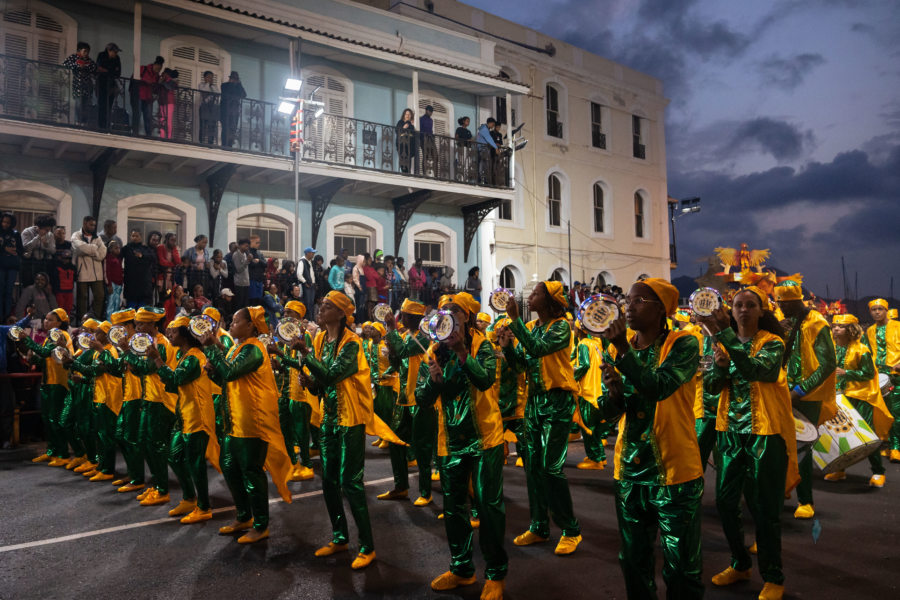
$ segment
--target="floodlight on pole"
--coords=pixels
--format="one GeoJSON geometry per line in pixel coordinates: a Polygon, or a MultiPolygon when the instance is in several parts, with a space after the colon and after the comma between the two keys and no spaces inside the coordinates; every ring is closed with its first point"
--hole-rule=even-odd
{"type": "Polygon", "coordinates": [[[318,118],[321,117],[324,112],[324,108],[322,107],[321,107],[317,109],[314,115],[314,118],[318,118]]]}
{"type": "Polygon", "coordinates": [[[282,100],[277,107],[277,111],[282,114],[287,115],[291,115],[295,112],[296,108],[296,102],[282,100]]]}
{"type": "Polygon", "coordinates": [[[298,78],[288,78],[285,83],[284,87],[285,91],[295,92],[299,92],[301,88],[302,84],[302,80],[298,78]]]}

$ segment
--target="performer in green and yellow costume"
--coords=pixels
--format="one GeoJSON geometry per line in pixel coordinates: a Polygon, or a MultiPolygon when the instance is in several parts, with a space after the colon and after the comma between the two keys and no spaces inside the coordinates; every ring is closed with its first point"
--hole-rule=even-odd
{"type": "MultiPolygon", "coordinates": [[[[224,441],[225,403],[225,397],[222,387],[210,379],[216,418],[215,423],[215,433],[220,449],[224,441]]],[[[223,327],[222,315],[219,310],[209,305],[203,310],[202,315],[207,317],[215,322],[216,330],[216,335],[223,347],[226,354],[229,349],[234,346],[234,340],[231,336],[223,327]]]]}
{"type": "MultiPolygon", "coordinates": [[[[524,430],[524,417],[528,394],[526,372],[514,369],[508,362],[504,353],[500,350],[497,355],[500,366],[500,408],[504,427],[505,451],[508,455],[508,443],[515,441],[517,457],[515,465],[519,467],[524,467],[524,460],[527,453],[527,445],[520,440],[524,430]]],[[[499,349],[498,333],[500,329],[509,325],[511,321],[505,313],[498,313],[495,319],[485,330],[486,337],[499,349]]],[[[512,344],[519,344],[513,336],[512,344]]]]}
{"type": "MultiPolygon", "coordinates": [[[[380,322],[369,323],[368,329],[370,334],[369,347],[367,354],[373,381],[375,385],[374,408],[375,414],[385,422],[390,422],[393,410],[396,405],[400,391],[400,375],[391,363],[390,349],[384,338],[387,334],[387,328],[380,322]]],[[[380,448],[387,448],[390,443],[380,437],[376,442],[380,448]]]]}
{"type": "MultiPolygon", "coordinates": [[[[785,362],[792,405],[816,426],[833,417],[837,411],[835,399],[836,368],[834,343],[828,322],[820,313],[807,307],[803,301],[803,293],[799,281],[787,280],[778,284],[774,289],[775,298],[786,319],[783,327],[787,336],[785,362]]],[[[798,458],[801,481],[797,488],[798,504],[794,517],[800,519],[809,519],[815,515],[812,488],[812,455],[810,446],[802,450],[798,458]]]]}
{"type": "Polygon", "coordinates": [[[475,583],[475,568],[472,558],[473,532],[468,515],[468,501],[470,482],[480,517],[479,543],[486,562],[485,581],[481,600],[501,600],[509,560],[504,548],[505,526],[505,508],[503,498],[503,428],[499,405],[499,370],[494,347],[475,325],[479,304],[470,294],[464,292],[455,295],[446,307],[460,326],[448,339],[429,348],[426,361],[421,367],[416,397],[419,408],[441,401],[438,416],[438,449],[442,489],[444,496],[444,523],[451,554],[450,569],[432,581],[431,586],[437,592],[475,583]]]}
{"type": "Polygon", "coordinates": [[[732,317],[721,307],[713,316],[698,318],[715,338],[714,364],[704,377],[704,386],[707,393],[720,395],[717,419],[717,464],[716,504],[732,556],[731,565],[711,578],[714,585],[725,586],[750,578],[752,565],[751,556],[744,542],[740,502],[743,494],[755,522],[758,565],[765,584],[758,597],[762,600],[781,599],[784,591],[781,552],[781,516],[785,490],[789,490],[799,482],[794,422],[785,370],[782,365],[785,347],[781,325],[771,310],[768,296],[756,286],[749,286],[735,295],[732,302],[732,317]]]}
{"type": "Polygon", "coordinates": [[[568,302],[560,282],[546,281],[537,284],[528,299],[529,306],[539,317],[526,325],[520,318],[518,305],[512,301],[506,307],[511,324],[500,332],[500,342],[508,362],[518,371],[526,373],[528,380],[528,399],[525,409],[525,425],[523,435],[518,438],[528,446],[525,467],[531,519],[529,530],[514,539],[514,544],[521,546],[546,541],[550,536],[548,511],[563,532],[554,553],[561,555],[572,554],[582,540],[580,526],[573,512],[571,496],[563,467],[567,456],[569,431],[576,406],[574,395],[577,391],[571,360],[572,331],[565,317],[568,302]],[[511,333],[519,343],[514,346],[511,333]]]}
{"type": "MultiPolygon", "coordinates": [[[[75,456],[66,466],[66,469],[73,470],[77,473],[95,475],[97,466],[96,459],[97,446],[96,433],[93,429],[91,421],[94,392],[94,380],[90,367],[96,351],[83,349],[76,343],[72,343],[76,353],[63,360],[64,367],[69,370],[69,392],[61,417],[62,426],[66,431],[75,456]]],[[[83,334],[92,335],[100,323],[92,318],[86,318],[82,323],[79,333],[75,337],[75,341],[83,334]]],[[[65,342],[61,340],[56,344],[65,348],[65,342]]]]}
{"type": "Polygon", "coordinates": [[[236,520],[218,530],[223,535],[248,531],[238,539],[238,543],[253,543],[269,537],[269,508],[266,472],[268,471],[282,499],[289,504],[292,499],[287,484],[292,468],[280,426],[278,411],[278,393],[273,370],[267,350],[257,336],[269,332],[264,309],[258,305],[238,310],[234,315],[229,332],[238,343],[226,352],[223,344],[212,331],[202,339],[211,379],[224,388],[226,398],[224,443],[221,449],[220,466],[235,504],[236,520]]]}
{"type": "Polygon", "coordinates": [[[700,507],[703,491],[703,473],[694,426],[695,377],[700,362],[697,338],[685,331],[668,331],[666,317],[676,312],[679,295],[677,289],[664,279],[649,278],[633,284],[627,296],[625,312],[602,335],[611,343],[605,356],[604,381],[608,393],[598,398],[600,416],[609,419],[619,418],[614,460],[615,498],[620,540],[619,558],[629,598],[655,598],[654,549],[658,530],[664,559],[663,574],[669,598],[701,598],[703,594],[700,507]]]}
{"type": "Polygon", "coordinates": [[[575,322],[576,342],[573,359],[574,377],[579,387],[577,408],[583,428],[582,434],[586,456],[576,467],[580,470],[603,470],[606,465],[605,440],[611,429],[612,423],[599,417],[597,413],[598,399],[603,394],[602,383],[602,355],[604,350],[602,340],[593,337],[582,329],[579,322],[575,322]]]}
{"type": "Polygon", "coordinates": [[[876,369],[879,375],[887,374],[894,389],[883,398],[894,419],[889,438],[889,461],[894,462],[900,462],[900,321],[895,320],[888,317],[888,304],[886,300],[878,298],[869,302],[868,308],[875,323],[866,330],[866,342],[873,355],[876,369]]]}

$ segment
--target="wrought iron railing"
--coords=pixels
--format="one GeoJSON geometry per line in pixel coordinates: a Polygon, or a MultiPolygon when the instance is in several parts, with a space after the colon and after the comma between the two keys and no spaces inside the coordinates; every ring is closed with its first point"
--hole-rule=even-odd
{"type": "MultiPolygon", "coordinates": [[[[135,137],[160,139],[180,143],[225,148],[274,156],[290,156],[291,117],[277,111],[277,104],[256,99],[230,97],[217,93],[125,78],[100,79],[90,75],[78,82],[80,76],[63,66],[0,55],[0,117],[74,127],[135,137]],[[89,90],[77,97],[75,90],[89,90]]],[[[496,153],[489,147],[440,135],[402,134],[392,125],[382,124],[307,110],[304,114],[302,159],[377,171],[475,185],[509,188],[509,155],[505,148],[496,153]]]]}

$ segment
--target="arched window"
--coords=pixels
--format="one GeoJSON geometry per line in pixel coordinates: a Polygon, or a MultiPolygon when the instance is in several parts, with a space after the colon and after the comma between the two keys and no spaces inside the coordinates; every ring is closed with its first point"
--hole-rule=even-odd
{"type": "Polygon", "coordinates": [[[603,188],[600,183],[595,183],[593,186],[593,229],[594,233],[605,233],[605,196],[603,188]]]}
{"type": "Polygon", "coordinates": [[[357,223],[342,223],[334,227],[334,244],[333,246],[335,253],[340,253],[341,249],[346,249],[348,256],[355,256],[359,254],[372,253],[375,248],[375,231],[364,225],[357,223]]]}
{"type": "Polygon", "coordinates": [[[119,234],[123,239],[131,229],[137,229],[143,233],[145,242],[149,231],[159,231],[163,233],[175,233],[178,246],[184,250],[197,234],[197,207],[171,195],[148,193],[121,198],[115,205],[119,234]]]}
{"type": "Polygon", "coordinates": [[[281,258],[287,258],[292,249],[290,244],[288,224],[278,218],[263,214],[255,214],[238,217],[236,233],[237,239],[248,238],[254,235],[259,236],[260,240],[259,248],[266,257],[281,258]]]}
{"type": "Polygon", "coordinates": [[[594,284],[596,286],[615,285],[615,280],[612,274],[607,271],[601,271],[596,277],[594,284]]]}
{"type": "Polygon", "coordinates": [[[548,218],[548,222],[551,227],[561,227],[562,217],[562,188],[560,178],[555,174],[551,174],[548,178],[548,191],[547,196],[548,218]]]}
{"type": "Polygon", "coordinates": [[[639,192],[635,192],[634,197],[634,207],[635,229],[635,237],[640,238],[645,238],[645,203],[643,195],[639,192]]]}
{"type": "Polygon", "coordinates": [[[499,281],[499,286],[515,292],[517,282],[515,275],[511,267],[507,266],[500,270],[499,281]]]}
{"type": "Polygon", "coordinates": [[[545,88],[545,103],[547,126],[547,135],[556,138],[563,138],[563,95],[561,90],[556,84],[547,84],[545,88]]]}
{"type": "Polygon", "coordinates": [[[196,89],[202,80],[202,74],[206,71],[212,71],[215,84],[220,87],[227,77],[231,70],[231,59],[230,54],[212,42],[199,37],[187,36],[179,36],[162,40],[161,45],[161,54],[166,60],[165,66],[179,71],[179,87],[196,89]]]}
{"type": "MultiPolygon", "coordinates": [[[[57,219],[57,204],[44,196],[33,192],[23,191],[0,193],[0,212],[10,212],[16,217],[16,229],[20,232],[26,228],[32,226],[36,218],[44,215],[51,216],[57,219]]],[[[65,223],[57,223],[65,226],[69,225],[65,223]]]]}
{"type": "Polygon", "coordinates": [[[58,14],[60,11],[44,5],[40,2],[30,2],[17,5],[12,1],[13,6],[9,7],[3,14],[0,30],[0,51],[7,56],[50,63],[58,66],[66,57],[69,33],[74,34],[74,20],[61,18],[58,14]],[[73,31],[67,31],[71,27],[73,31]]]}
{"type": "Polygon", "coordinates": [[[424,266],[434,266],[436,267],[448,265],[449,238],[441,232],[430,230],[426,230],[414,235],[414,258],[422,260],[424,266]]]}
{"type": "Polygon", "coordinates": [[[167,233],[174,233],[180,248],[185,249],[185,238],[183,228],[183,218],[181,214],[158,205],[141,205],[128,210],[127,231],[125,235],[136,229],[141,232],[145,244],[151,231],[160,231],[164,238],[167,233]]]}
{"type": "Polygon", "coordinates": [[[558,281],[563,283],[567,283],[567,274],[565,269],[561,267],[554,269],[550,276],[548,280],[554,281],[558,281]]]}

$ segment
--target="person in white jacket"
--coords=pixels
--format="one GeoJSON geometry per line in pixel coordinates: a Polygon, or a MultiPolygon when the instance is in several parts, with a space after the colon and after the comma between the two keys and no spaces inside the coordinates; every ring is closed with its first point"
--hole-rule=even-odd
{"type": "Polygon", "coordinates": [[[108,249],[96,232],[97,222],[96,218],[92,216],[86,216],[83,220],[82,228],[73,234],[71,240],[74,260],[76,268],[77,293],[76,302],[76,313],[79,318],[87,312],[89,297],[91,302],[91,312],[97,318],[102,317],[105,297],[104,270],[103,263],[108,249]]]}

